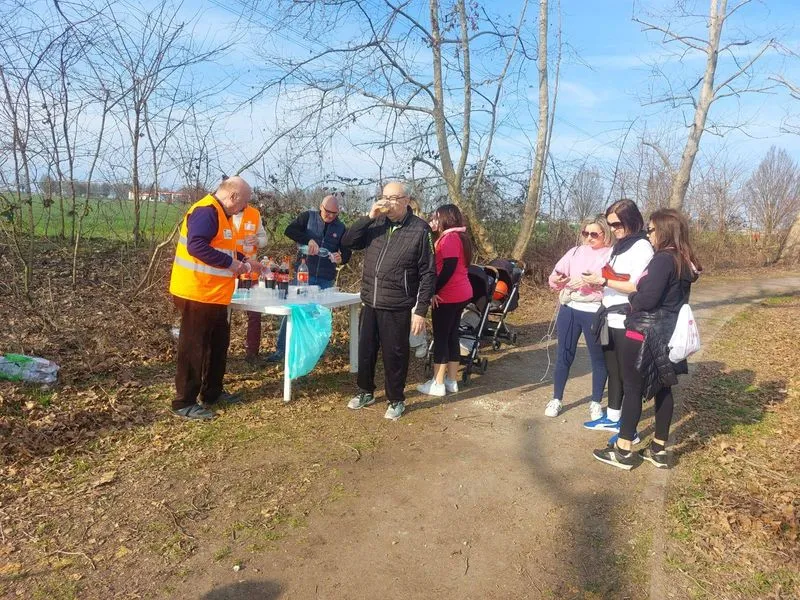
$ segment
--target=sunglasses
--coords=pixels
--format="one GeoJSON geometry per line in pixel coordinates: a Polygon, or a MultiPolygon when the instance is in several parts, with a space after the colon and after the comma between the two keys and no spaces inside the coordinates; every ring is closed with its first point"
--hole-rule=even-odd
{"type": "Polygon", "coordinates": [[[609,221],[608,224],[610,228],[616,230],[624,227],[622,223],[620,221],[612,222],[609,221]]]}
{"type": "Polygon", "coordinates": [[[581,235],[585,238],[591,237],[591,239],[596,239],[600,238],[602,234],[599,232],[595,232],[583,231],[582,230],[581,235]]]}
{"type": "Polygon", "coordinates": [[[655,232],[656,231],[655,227],[649,227],[647,228],[646,229],[646,233],[649,235],[655,232]]]}
{"type": "Polygon", "coordinates": [[[339,214],[339,211],[332,211],[323,206],[321,207],[324,212],[329,215],[335,216],[339,214]]]}

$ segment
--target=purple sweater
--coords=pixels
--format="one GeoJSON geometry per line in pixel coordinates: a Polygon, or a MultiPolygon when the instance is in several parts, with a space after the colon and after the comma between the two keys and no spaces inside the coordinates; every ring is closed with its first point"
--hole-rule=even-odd
{"type": "MultiPolygon", "coordinates": [[[[218,214],[216,208],[212,206],[203,206],[195,209],[189,216],[187,220],[187,251],[193,257],[211,266],[221,268],[229,268],[233,259],[224,253],[213,248],[210,244],[211,240],[217,235],[219,224],[218,214]]],[[[241,260],[245,257],[237,251],[237,259],[241,260]]]]}

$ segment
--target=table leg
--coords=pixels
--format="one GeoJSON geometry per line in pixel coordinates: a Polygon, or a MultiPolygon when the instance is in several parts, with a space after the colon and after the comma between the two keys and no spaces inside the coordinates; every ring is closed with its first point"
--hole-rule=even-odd
{"type": "Polygon", "coordinates": [[[291,380],[289,375],[289,371],[291,342],[293,326],[291,312],[286,318],[286,343],[284,355],[284,380],[283,401],[287,402],[291,401],[291,380]]]}
{"type": "Polygon", "coordinates": [[[360,304],[352,304],[350,307],[350,330],[349,343],[350,373],[358,373],[359,330],[359,318],[360,304]]]}

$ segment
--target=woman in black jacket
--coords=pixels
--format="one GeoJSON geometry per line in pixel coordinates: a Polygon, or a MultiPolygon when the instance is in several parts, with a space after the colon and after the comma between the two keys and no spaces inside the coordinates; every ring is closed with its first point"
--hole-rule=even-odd
{"type": "Polygon", "coordinates": [[[624,395],[619,438],[614,445],[594,451],[595,458],[610,465],[629,470],[643,459],[660,468],[668,468],[666,446],[674,405],[671,386],[677,383],[677,374],[687,373],[685,360],[675,365],[669,362],[667,345],[674,330],[680,308],[688,302],[691,286],[702,269],[689,242],[689,228],[685,217],[674,209],[662,209],[652,213],[647,230],[648,238],[656,252],[637,284],[637,290],[629,296],[630,314],[626,320],[626,333],[620,348],[624,395]],[[642,412],[642,399],[655,397],[655,434],[650,446],[635,454],[632,450],[632,443],[642,412]]]}

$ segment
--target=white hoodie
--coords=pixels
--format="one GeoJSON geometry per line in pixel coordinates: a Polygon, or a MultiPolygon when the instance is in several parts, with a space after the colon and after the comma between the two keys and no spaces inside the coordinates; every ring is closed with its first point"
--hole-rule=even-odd
{"type": "MultiPolygon", "coordinates": [[[[637,283],[654,254],[651,244],[645,238],[636,242],[626,251],[611,258],[609,264],[618,274],[630,274],[630,281],[637,283]]],[[[608,307],[628,304],[628,294],[616,291],[606,286],[604,289],[602,302],[603,306],[608,307]]],[[[626,315],[610,313],[606,316],[609,328],[623,329],[626,315]]]]}

